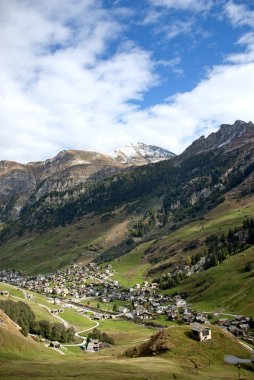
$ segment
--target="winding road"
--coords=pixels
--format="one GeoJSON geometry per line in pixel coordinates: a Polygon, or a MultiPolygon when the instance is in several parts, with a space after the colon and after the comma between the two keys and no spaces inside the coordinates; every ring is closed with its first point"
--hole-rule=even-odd
{"type": "MultiPolygon", "coordinates": [[[[60,346],[63,348],[79,346],[85,343],[86,342],[86,338],[81,335],[81,334],[94,329],[95,328],[96,328],[101,324],[98,322],[93,320],[89,317],[83,315],[83,317],[90,320],[90,321],[95,323],[94,326],[75,332],[75,336],[83,340],[82,341],[81,343],[69,344],[64,344],[60,346]]],[[[39,303],[36,302],[37,305],[44,308],[54,317],[64,324],[65,328],[72,326],[75,328],[75,326],[69,323],[61,317],[59,315],[53,314],[51,313],[51,309],[47,306],[43,304],[39,303]]],[[[64,352],[58,348],[54,348],[49,346],[49,344],[46,344],[45,346],[53,349],[57,352],[62,355],[65,355],[65,352],[64,352]]],[[[25,299],[27,300],[28,299],[27,294],[24,289],[21,289],[25,299]]],[[[11,296],[22,301],[24,299],[20,297],[16,296],[11,296]]]]}

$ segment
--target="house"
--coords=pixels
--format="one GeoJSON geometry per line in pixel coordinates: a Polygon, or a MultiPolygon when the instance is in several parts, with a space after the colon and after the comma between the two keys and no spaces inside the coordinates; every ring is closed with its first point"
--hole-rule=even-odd
{"type": "Polygon", "coordinates": [[[230,324],[228,319],[226,318],[221,318],[220,320],[219,318],[217,322],[219,326],[229,326],[229,324],[230,324]]]}
{"type": "Polygon", "coordinates": [[[32,299],[30,300],[35,299],[35,295],[31,294],[27,294],[27,299],[32,299]]]}
{"type": "Polygon", "coordinates": [[[94,352],[99,351],[101,347],[101,343],[100,341],[95,339],[91,339],[88,343],[86,349],[87,351],[94,352]]]}
{"type": "Polygon", "coordinates": [[[125,314],[129,312],[130,310],[126,307],[120,306],[118,310],[119,312],[125,314]]]}
{"type": "Polygon", "coordinates": [[[60,348],[60,343],[57,341],[53,341],[50,343],[50,347],[56,348],[60,348]]]}
{"type": "Polygon", "coordinates": [[[176,299],[175,301],[175,305],[178,307],[186,307],[186,301],[182,299],[176,299]]]}
{"type": "Polygon", "coordinates": [[[138,317],[143,320],[146,319],[153,319],[153,314],[147,311],[138,311],[137,314],[138,317]]]}
{"type": "Polygon", "coordinates": [[[195,317],[195,321],[198,323],[203,324],[208,323],[208,322],[207,318],[203,315],[198,315],[195,317]]]}
{"type": "Polygon", "coordinates": [[[192,334],[195,339],[200,341],[204,341],[209,340],[212,338],[211,335],[211,329],[207,327],[201,325],[197,323],[195,323],[191,325],[192,330],[192,334]]]}
{"type": "Polygon", "coordinates": [[[8,297],[9,295],[9,291],[3,290],[1,292],[0,290],[0,295],[8,297]]]}
{"type": "Polygon", "coordinates": [[[169,311],[168,313],[167,311],[167,316],[168,320],[174,321],[178,319],[178,315],[177,313],[173,311],[169,311]]]}
{"type": "Polygon", "coordinates": [[[241,323],[243,324],[239,324],[239,328],[245,333],[247,333],[247,331],[248,331],[250,327],[249,324],[245,323],[241,323]]]}

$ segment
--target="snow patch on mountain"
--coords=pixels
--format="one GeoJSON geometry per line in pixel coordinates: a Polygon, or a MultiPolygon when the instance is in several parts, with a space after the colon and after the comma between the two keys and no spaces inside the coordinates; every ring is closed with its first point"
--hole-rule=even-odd
{"type": "Polygon", "coordinates": [[[118,150],[115,150],[110,156],[116,161],[124,164],[128,164],[141,165],[149,163],[155,163],[160,161],[169,159],[175,156],[175,154],[167,150],[157,146],[143,144],[145,143],[140,143],[134,144],[132,143],[123,147],[118,150]]]}

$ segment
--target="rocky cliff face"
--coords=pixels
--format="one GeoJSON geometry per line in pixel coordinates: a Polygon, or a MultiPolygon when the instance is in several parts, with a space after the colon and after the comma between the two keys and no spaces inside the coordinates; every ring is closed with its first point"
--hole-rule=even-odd
{"type": "MultiPolygon", "coordinates": [[[[117,172],[124,170],[131,166],[141,165],[169,158],[167,154],[163,155],[163,149],[156,147],[150,151],[151,159],[149,157],[149,149],[145,150],[145,157],[143,158],[141,151],[135,151],[135,156],[128,160],[124,159],[119,159],[119,155],[113,156],[92,152],[74,150],[62,151],[56,156],[45,161],[37,162],[32,162],[25,165],[9,161],[0,161],[0,220],[18,218],[21,208],[28,202],[37,201],[47,193],[58,192],[64,192],[80,184],[100,180],[105,178],[117,172]]],[[[145,148],[145,144],[141,144],[145,148]]]]}
{"type": "Polygon", "coordinates": [[[248,146],[254,143],[254,125],[251,121],[247,123],[243,121],[237,120],[233,125],[227,124],[222,124],[217,132],[211,134],[206,138],[202,136],[191,144],[179,157],[180,160],[199,153],[211,150],[222,148],[224,152],[230,151],[237,148],[241,148],[243,146],[248,146]]]}

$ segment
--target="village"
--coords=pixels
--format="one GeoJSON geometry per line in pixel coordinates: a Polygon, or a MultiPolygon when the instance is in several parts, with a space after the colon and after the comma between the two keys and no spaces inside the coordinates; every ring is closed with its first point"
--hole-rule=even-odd
{"type": "MultiPolygon", "coordinates": [[[[204,331],[207,339],[211,339],[211,333],[207,334],[207,325],[213,323],[252,345],[254,341],[253,332],[253,322],[250,317],[231,315],[227,319],[225,314],[221,315],[216,313],[200,312],[192,309],[180,295],[169,296],[161,293],[156,282],[145,281],[141,284],[137,283],[135,287],[123,288],[114,277],[114,272],[110,264],[101,268],[92,262],[85,267],[73,264],[65,269],[51,274],[32,276],[23,276],[21,272],[10,270],[0,270],[0,282],[7,283],[28,291],[40,293],[46,295],[54,307],[49,311],[56,315],[62,313],[65,308],[72,308],[78,313],[90,312],[94,321],[109,319],[124,319],[156,328],[165,327],[165,324],[160,324],[161,320],[182,324],[192,325],[200,332],[204,331]]],[[[1,295],[8,296],[8,291],[0,291],[1,295]]],[[[28,292],[27,297],[33,299],[33,295],[28,292]]]]}

